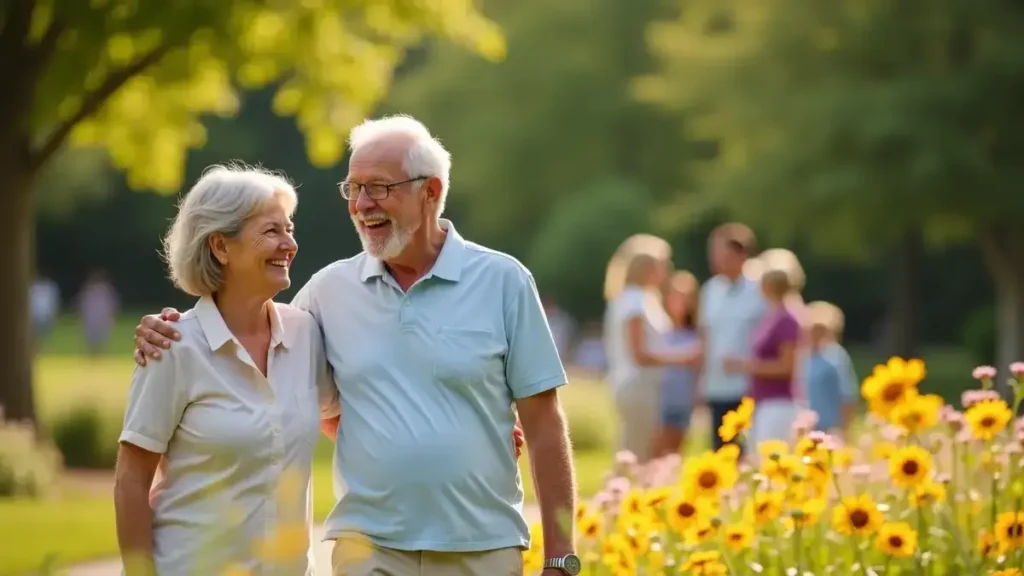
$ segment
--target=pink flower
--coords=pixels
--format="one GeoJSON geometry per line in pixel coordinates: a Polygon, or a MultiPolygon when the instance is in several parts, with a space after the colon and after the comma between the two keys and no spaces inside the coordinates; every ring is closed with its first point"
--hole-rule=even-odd
{"type": "Polygon", "coordinates": [[[814,429],[818,421],[818,414],[811,410],[801,410],[797,415],[792,425],[792,429],[797,436],[801,436],[814,429]]]}
{"type": "Polygon", "coordinates": [[[1019,361],[1011,364],[1009,368],[1011,372],[1014,376],[1018,378],[1024,375],[1024,362],[1019,362],[1019,361]]]}
{"type": "Polygon", "coordinates": [[[871,467],[868,465],[862,464],[852,466],[849,470],[850,474],[856,477],[860,477],[862,478],[870,476],[872,471],[871,467]]]}
{"type": "Polygon", "coordinates": [[[615,461],[616,465],[623,466],[632,466],[636,465],[638,461],[636,455],[630,452],[624,450],[616,453],[615,457],[615,461]]]}
{"type": "Polygon", "coordinates": [[[631,486],[630,480],[626,477],[618,476],[619,477],[614,477],[608,480],[605,487],[608,493],[613,496],[620,496],[629,490],[631,486]]]}
{"type": "Polygon", "coordinates": [[[948,405],[943,405],[940,410],[940,419],[954,431],[960,430],[964,424],[963,414],[948,405]]]}
{"type": "Polygon", "coordinates": [[[996,376],[997,372],[995,368],[991,366],[983,365],[974,368],[972,372],[972,377],[977,380],[990,380],[996,376]]]}
{"type": "Polygon", "coordinates": [[[961,401],[962,405],[965,409],[977,403],[992,400],[997,400],[1000,398],[997,392],[990,390],[967,390],[962,393],[961,401]]]}

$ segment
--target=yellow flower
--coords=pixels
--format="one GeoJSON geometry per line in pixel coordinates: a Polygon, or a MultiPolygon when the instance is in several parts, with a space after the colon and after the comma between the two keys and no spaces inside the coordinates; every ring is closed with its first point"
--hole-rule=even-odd
{"type": "MultiPolygon", "coordinates": [[[[765,440],[758,443],[757,450],[762,459],[776,459],[789,454],[790,452],[788,443],[781,440],[765,440]]],[[[801,444],[797,443],[799,447],[801,444]]]]}
{"type": "Polygon", "coordinates": [[[714,516],[716,511],[710,500],[695,499],[685,494],[678,494],[668,501],[667,521],[678,532],[683,533],[702,520],[707,520],[714,516]]]}
{"type": "Polygon", "coordinates": [[[998,556],[998,544],[993,536],[991,532],[985,531],[980,534],[977,544],[977,551],[982,557],[989,558],[994,558],[998,556]]]}
{"type": "Polygon", "coordinates": [[[942,398],[934,394],[922,395],[906,395],[903,401],[896,405],[890,413],[890,421],[894,424],[899,426],[909,433],[913,433],[933,427],[938,423],[939,412],[944,403],[942,398]]]}
{"type": "Polygon", "coordinates": [[[1023,576],[1021,570],[1017,568],[1010,568],[1008,569],[1000,570],[993,572],[993,576],[1023,576]]]}
{"type": "Polygon", "coordinates": [[[648,510],[661,508],[669,499],[671,495],[671,489],[667,487],[660,487],[649,490],[645,495],[645,506],[648,510]]]}
{"type": "Polygon", "coordinates": [[[825,509],[826,505],[825,501],[819,498],[815,498],[806,501],[797,506],[793,506],[789,514],[784,519],[784,524],[787,529],[800,528],[804,528],[812,525],[816,523],[825,509]]]}
{"type": "Polygon", "coordinates": [[[889,458],[889,470],[891,479],[896,486],[903,488],[909,488],[922,483],[929,478],[932,468],[932,459],[931,454],[920,447],[911,445],[897,449],[889,458]]]}
{"type": "Polygon", "coordinates": [[[748,501],[745,508],[744,517],[748,522],[752,521],[760,526],[775,521],[782,513],[784,498],[784,494],[777,492],[757,492],[752,499],[748,501]]]}
{"type": "Polygon", "coordinates": [[[699,545],[707,542],[717,535],[719,530],[719,525],[716,521],[701,519],[697,523],[684,533],[684,541],[690,544],[699,545]]]}
{"type": "Polygon", "coordinates": [[[543,555],[539,550],[531,549],[523,553],[523,567],[525,573],[534,573],[540,571],[543,567],[544,559],[543,555]]]}
{"type": "Polygon", "coordinates": [[[879,441],[872,446],[872,457],[878,460],[888,460],[898,447],[894,443],[883,441],[879,441]]]}
{"type": "Polygon", "coordinates": [[[627,516],[640,515],[647,512],[647,508],[645,494],[642,490],[636,489],[631,489],[625,495],[622,500],[620,512],[621,516],[627,516]]]}
{"type": "Polygon", "coordinates": [[[876,547],[884,553],[894,557],[904,558],[912,556],[916,550],[918,535],[906,522],[887,522],[880,527],[876,539],[876,547]]]}
{"type": "Polygon", "coordinates": [[[693,552],[681,567],[681,572],[686,574],[706,576],[717,576],[727,574],[727,568],[722,562],[720,553],[715,550],[693,552]]]}
{"type": "Polygon", "coordinates": [[[1004,400],[986,400],[974,404],[965,412],[964,417],[973,437],[985,441],[991,440],[998,434],[1003,431],[1013,416],[1012,411],[1004,400]]]}
{"type": "Polygon", "coordinates": [[[911,503],[914,508],[925,508],[945,501],[946,497],[946,489],[943,484],[929,480],[926,481],[914,487],[911,497],[911,503]]]}
{"type": "Polygon", "coordinates": [[[252,576],[252,572],[248,569],[243,566],[239,565],[231,565],[226,568],[219,576],[252,576]]]}
{"type": "Polygon", "coordinates": [[[781,455],[773,454],[772,456],[763,460],[760,469],[760,473],[770,480],[782,483],[789,483],[794,475],[800,467],[800,459],[797,455],[791,454],[785,454],[781,455]]]}
{"type": "Polygon", "coordinates": [[[741,523],[735,523],[726,526],[723,530],[725,545],[733,551],[738,552],[747,549],[752,545],[754,538],[754,530],[749,524],[741,523]]]}
{"type": "Polygon", "coordinates": [[[603,527],[603,517],[599,514],[586,513],[582,518],[580,518],[577,524],[578,531],[581,537],[587,540],[594,540],[600,537],[603,527]]]}
{"type": "Polygon", "coordinates": [[[734,443],[725,443],[716,451],[716,455],[728,464],[734,466],[736,465],[740,455],[740,447],[734,443]]]}
{"type": "Polygon", "coordinates": [[[903,358],[893,357],[884,365],[876,366],[872,374],[862,384],[862,394],[869,404],[871,411],[884,418],[888,418],[890,412],[908,396],[917,394],[917,385],[925,378],[925,367],[923,362],[917,358],[906,362],[903,358]]]}
{"type": "Polygon", "coordinates": [[[999,514],[996,520],[993,535],[999,546],[1000,551],[1004,553],[1010,552],[1019,549],[1024,542],[1024,512],[1006,512],[999,514]]]}
{"type": "Polygon", "coordinates": [[[736,467],[725,462],[713,452],[705,452],[704,454],[690,458],[686,463],[683,470],[684,486],[687,492],[698,497],[717,497],[723,490],[732,488],[739,476],[736,467]]]}
{"type": "Polygon", "coordinates": [[[729,411],[723,416],[722,423],[718,430],[719,435],[723,442],[731,442],[742,432],[750,428],[754,409],[754,402],[751,398],[745,397],[737,408],[729,411]]]}
{"type": "Polygon", "coordinates": [[[877,505],[869,495],[860,495],[862,496],[844,498],[842,502],[833,509],[833,528],[838,532],[845,535],[862,535],[874,533],[884,521],[883,516],[879,511],[877,505]]]}

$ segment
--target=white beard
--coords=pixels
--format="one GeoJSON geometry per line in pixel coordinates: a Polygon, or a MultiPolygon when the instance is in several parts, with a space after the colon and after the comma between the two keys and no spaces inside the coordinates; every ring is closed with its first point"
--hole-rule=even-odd
{"type": "Polygon", "coordinates": [[[381,260],[389,260],[398,257],[408,244],[411,234],[406,230],[398,227],[392,219],[391,224],[392,228],[390,233],[383,241],[364,235],[363,230],[360,226],[358,218],[353,216],[352,219],[360,239],[363,249],[370,255],[381,260]]]}

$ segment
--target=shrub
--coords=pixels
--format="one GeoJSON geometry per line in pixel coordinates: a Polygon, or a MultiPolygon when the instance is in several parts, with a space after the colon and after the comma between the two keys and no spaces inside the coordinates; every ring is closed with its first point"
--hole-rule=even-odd
{"type": "Polygon", "coordinates": [[[54,420],[50,427],[54,442],[63,456],[65,465],[69,468],[88,469],[112,468],[116,463],[117,445],[116,427],[112,424],[108,424],[102,411],[94,405],[87,404],[74,407],[54,420]]]}
{"type": "Polygon", "coordinates": [[[0,497],[38,497],[43,495],[53,486],[61,467],[60,453],[49,444],[38,438],[31,424],[4,421],[0,415],[0,497]]]}

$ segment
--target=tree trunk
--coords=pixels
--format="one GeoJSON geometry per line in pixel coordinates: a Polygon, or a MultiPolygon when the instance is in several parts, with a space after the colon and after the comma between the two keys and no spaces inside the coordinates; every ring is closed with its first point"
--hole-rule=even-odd
{"type": "Polygon", "coordinates": [[[924,249],[920,231],[915,229],[907,232],[896,247],[892,256],[889,274],[889,290],[888,333],[886,338],[888,355],[909,358],[916,356],[919,351],[919,307],[921,268],[924,249]]]}
{"type": "Polygon", "coordinates": [[[997,336],[996,367],[1000,374],[999,383],[1003,385],[1010,364],[1024,359],[1024,240],[1015,233],[1006,233],[995,229],[986,233],[981,240],[988,267],[994,283],[996,295],[996,324],[997,336]]]}
{"type": "Polygon", "coordinates": [[[29,302],[29,290],[32,280],[34,245],[34,219],[32,207],[33,179],[24,166],[11,161],[18,155],[0,151],[0,187],[8,202],[0,212],[0,245],[8,247],[5,281],[0,283],[0,317],[4,326],[0,329],[0,402],[5,419],[36,421],[32,382],[32,353],[29,302]]]}

